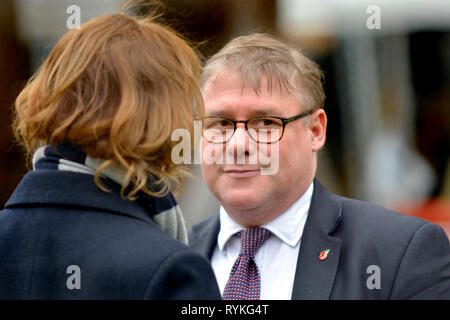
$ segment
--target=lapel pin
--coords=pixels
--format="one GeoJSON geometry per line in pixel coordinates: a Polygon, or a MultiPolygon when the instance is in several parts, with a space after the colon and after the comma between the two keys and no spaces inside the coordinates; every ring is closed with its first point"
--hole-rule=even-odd
{"type": "Polygon", "coordinates": [[[329,254],[330,249],[327,249],[325,250],[321,252],[320,251],[319,257],[318,255],[319,260],[325,260],[328,256],[328,252],[329,254]]]}

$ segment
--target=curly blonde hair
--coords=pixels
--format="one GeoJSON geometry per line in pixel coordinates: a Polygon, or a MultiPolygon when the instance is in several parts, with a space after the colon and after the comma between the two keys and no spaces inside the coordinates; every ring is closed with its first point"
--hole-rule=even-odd
{"type": "Polygon", "coordinates": [[[182,127],[193,133],[193,119],[203,112],[203,101],[198,83],[201,67],[201,63],[195,50],[169,28],[154,21],[151,17],[137,18],[118,13],[98,17],[82,25],[80,29],[70,30],[60,39],[39,69],[31,78],[16,99],[14,125],[15,135],[30,157],[38,147],[47,144],[54,145],[64,142],[76,144],[90,157],[105,160],[95,173],[95,183],[105,191],[100,179],[101,170],[118,163],[128,172],[121,193],[123,198],[126,187],[131,183],[132,187],[125,197],[132,200],[139,190],[153,196],[164,196],[175,186],[178,190],[184,169],[171,162],[171,150],[174,144],[170,138],[172,131],[182,127]],[[156,177],[156,184],[161,186],[157,192],[149,189],[150,176],[156,177]]]}

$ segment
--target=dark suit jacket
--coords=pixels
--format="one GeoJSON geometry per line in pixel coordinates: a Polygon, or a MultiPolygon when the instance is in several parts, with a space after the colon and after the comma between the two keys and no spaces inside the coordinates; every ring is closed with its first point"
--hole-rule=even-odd
{"type": "MultiPolygon", "coordinates": [[[[329,192],[315,179],[312,200],[306,224],[302,236],[292,295],[292,299],[450,299],[450,247],[448,238],[441,227],[423,220],[391,211],[375,205],[334,195],[329,192]],[[329,249],[328,257],[321,261],[318,256],[320,252],[329,249]]],[[[220,227],[219,216],[215,215],[195,226],[190,232],[190,242],[192,247],[210,259],[217,242],[217,237],[220,227]]],[[[282,265],[279,272],[283,272],[282,265]]]]}
{"type": "Polygon", "coordinates": [[[103,192],[94,184],[92,175],[52,170],[39,170],[27,173],[0,214],[0,299],[221,299],[215,278],[207,259],[160,231],[151,218],[151,213],[136,201],[128,201],[121,198],[119,185],[104,181],[111,192],[103,192]]]}

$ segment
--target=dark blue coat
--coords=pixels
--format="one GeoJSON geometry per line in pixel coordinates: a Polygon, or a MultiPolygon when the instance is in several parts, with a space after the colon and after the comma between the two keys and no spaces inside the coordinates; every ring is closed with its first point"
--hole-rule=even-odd
{"type": "Polygon", "coordinates": [[[207,261],[197,253],[160,231],[151,218],[151,213],[138,202],[125,200],[120,197],[118,184],[105,182],[111,192],[103,192],[95,184],[91,175],[53,170],[39,170],[27,173],[0,214],[0,299],[221,299],[214,275],[207,261]]]}

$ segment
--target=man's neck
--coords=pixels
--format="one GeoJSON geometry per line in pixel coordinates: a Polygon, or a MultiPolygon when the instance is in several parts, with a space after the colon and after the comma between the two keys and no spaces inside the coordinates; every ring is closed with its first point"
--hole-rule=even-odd
{"type": "Polygon", "coordinates": [[[299,188],[299,192],[295,193],[293,192],[277,199],[278,201],[273,201],[270,203],[264,203],[254,208],[247,208],[245,209],[223,206],[230,217],[232,219],[240,225],[246,228],[263,225],[274,219],[286,211],[298,200],[304,195],[313,182],[311,182],[303,188],[299,188]]]}

